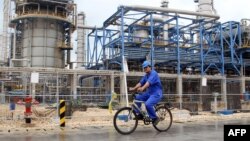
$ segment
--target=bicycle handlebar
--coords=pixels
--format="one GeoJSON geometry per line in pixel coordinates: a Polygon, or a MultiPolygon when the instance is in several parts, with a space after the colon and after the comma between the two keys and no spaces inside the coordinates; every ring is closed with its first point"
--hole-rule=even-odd
{"type": "Polygon", "coordinates": [[[132,94],[132,98],[135,99],[136,97],[136,93],[134,91],[132,94]]]}

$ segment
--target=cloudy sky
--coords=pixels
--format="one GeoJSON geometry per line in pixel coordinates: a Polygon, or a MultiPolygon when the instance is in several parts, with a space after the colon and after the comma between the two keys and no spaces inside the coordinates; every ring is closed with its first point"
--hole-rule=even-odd
{"type": "MultiPolygon", "coordinates": [[[[78,11],[82,11],[85,12],[86,16],[87,25],[95,26],[101,26],[104,20],[105,20],[109,17],[116,11],[118,6],[121,5],[139,5],[154,6],[159,7],[161,2],[161,0],[74,0],[75,2],[78,6],[78,11]]],[[[214,0],[214,5],[217,11],[221,18],[220,19],[221,22],[224,22],[232,20],[239,21],[243,18],[249,18],[250,20],[250,14],[249,10],[250,4],[250,0],[214,0]]],[[[195,11],[196,7],[197,7],[193,0],[169,0],[169,6],[170,8],[187,10],[195,11]]],[[[0,23],[2,23],[2,4],[0,4],[0,23]]],[[[0,30],[2,31],[2,26],[0,26],[0,30]]],[[[3,1],[4,0],[0,0],[2,3],[3,1]]]]}
{"type": "MultiPolygon", "coordinates": [[[[86,15],[87,25],[95,26],[101,26],[104,20],[105,20],[109,17],[116,11],[118,6],[121,5],[139,5],[154,6],[159,7],[161,2],[161,0],[74,0],[76,1],[74,2],[78,4],[78,11],[83,11],[86,15]]],[[[214,6],[220,16],[220,21],[222,22],[231,21],[229,20],[239,21],[243,18],[249,18],[250,20],[250,14],[249,10],[250,4],[250,0],[214,0],[214,6]]],[[[169,0],[169,8],[170,8],[195,11],[197,6],[197,4],[193,2],[195,1],[193,0],[169,0]]]]}
{"type": "MultiPolygon", "coordinates": [[[[114,13],[115,13],[119,5],[139,5],[152,6],[159,7],[161,4],[161,0],[74,0],[75,2],[78,6],[78,12],[83,11],[86,15],[86,24],[90,26],[102,26],[103,22],[114,13]]],[[[239,21],[243,18],[245,18],[250,19],[250,14],[249,10],[250,4],[250,0],[214,0],[214,6],[216,10],[218,15],[220,15],[220,21],[223,22],[234,20],[235,21],[239,21]]],[[[169,0],[169,8],[194,11],[197,9],[197,4],[193,2],[195,1],[193,0],[169,0]]],[[[3,15],[2,8],[2,4],[0,4],[0,34],[2,31],[2,13],[3,15]]],[[[0,0],[1,3],[4,0],[0,0]]]]}

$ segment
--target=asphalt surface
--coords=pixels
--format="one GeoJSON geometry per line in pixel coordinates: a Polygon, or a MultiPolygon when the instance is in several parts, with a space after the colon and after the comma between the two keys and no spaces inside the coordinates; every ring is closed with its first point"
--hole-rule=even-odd
{"type": "Polygon", "coordinates": [[[250,125],[250,119],[239,119],[241,120],[221,121],[206,122],[192,123],[173,123],[172,127],[166,132],[159,132],[154,129],[151,125],[146,126],[142,126],[138,125],[138,126],[134,133],[127,135],[122,135],[116,132],[113,126],[105,126],[101,127],[101,126],[70,128],[65,127],[65,128],[54,129],[38,130],[34,132],[27,131],[27,133],[19,133],[16,131],[12,131],[8,133],[0,133],[0,141],[100,141],[160,141],[219,141],[223,141],[223,135],[224,125],[235,124],[250,125]]]}

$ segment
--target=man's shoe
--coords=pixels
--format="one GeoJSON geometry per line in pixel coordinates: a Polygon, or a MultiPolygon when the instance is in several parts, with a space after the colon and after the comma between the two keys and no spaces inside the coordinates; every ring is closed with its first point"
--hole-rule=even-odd
{"type": "Polygon", "coordinates": [[[153,124],[156,125],[160,122],[160,119],[159,118],[155,118],[154,120],[153,118],[153,124]]]}
{"type": "Polygon", "coordinates": [[[143,120],[144,119],[143,115],[139,114],[135,116],[136,117],[132,119],[137,120],[135,119],[139,120],[143,120]]]}

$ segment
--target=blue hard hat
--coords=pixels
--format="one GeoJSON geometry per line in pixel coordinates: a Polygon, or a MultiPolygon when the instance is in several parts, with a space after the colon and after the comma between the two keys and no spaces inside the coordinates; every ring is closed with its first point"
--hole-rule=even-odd
{"type": "Polygon", "coordinates": [[[142,65],[143,68],[150,66],[151,66],[151,63],[147,61],[144,61],[142,65]]]}

